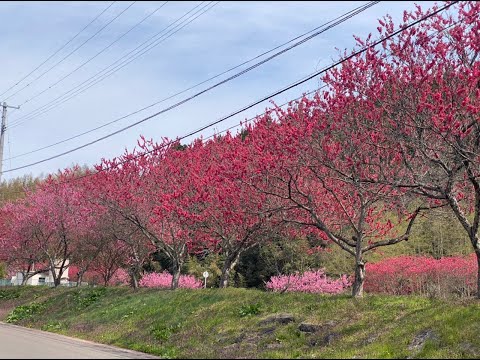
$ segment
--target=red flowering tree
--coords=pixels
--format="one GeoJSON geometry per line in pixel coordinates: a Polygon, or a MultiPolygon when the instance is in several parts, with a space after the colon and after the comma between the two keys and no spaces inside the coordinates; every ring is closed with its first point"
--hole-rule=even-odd
{"type": "Polygon", "coordinates": [[[77,169],[68,169],[54,176],[49,176],[43,183],[39,184],[34,192],[27,192],[25,199],[5,207],[10,214],[9,230],[4,236],[18,262],[26,264],[28,271],[35,264],[36,272],[50,270],[54,281],[54,286],[58,286],[64,273],[75,253],[83,244],[86,238],[90,237],[94,222],[94,218],[89,207],[85,205],[84,198],[81,190],[76,185],[77,169]]]}
{"type": "Polygon", "coordinates": [[[44,253],[34,244],[34,232],[35,228],[31,224],[28,213],[28,207],[23,200],[17,200],[16,202],[8,203],[2,208],[2,223],[0,239],[0,250],[3,258],[7,264],[10,272],[14,273],[18,272],[22,274],[22,285],[26,284],[28,279],[41,272],[48,271],[48,266],[46,266],[44,253]]]}
{"type": "Polygon", "coordinates": [[[437,259],[421,256],[404,256],[386,259],[376,263],[367,264],[367,268],[369,276],[365,284],[367,291],[379,293],[386,293],[394,295],[405,295],[412,294],[431,295],[441,297],[454,295],[459,296],[470,296],[476,292],[476,258],[474,253],[467,257],[448,257],[437,259]]]}
{"type": "MultiPolygon", "coordinates": [[[[480,49],[480,22],[478,17],[480,4],[476,2],[460,2],[451,6],[455,9],[452,15],[437,14],[385,42],[382,49],[372,51],[364,59],[348,62],[343,70],[343,82],[355,82],[356,95],[370,100],[379,114],[375,126],[381,136],[385,136],[384,149],[385,153],[394,153],[403,165],[403,170],[397,174],[387,174],[383,177],[371,177],[371,181],[395,186],[399,189],[407,189],[425,199],[431,204],[448,204],[469,237],[478,262],[477,294],[480,298],[480,239],[478,235],[480,220],[480,126],[478,122],[480,107],[480,62],[478,57],[480,49]]],[[[404,12],[404,23],[422,18],[432,10],[424,11],[418,6],[415,12],[404,12]]],[[[391,19],[387,18],[380,22],[379,31],[384,37],[394,32],[394,25],[391,19]]]]}
{"type": "Polygon", "coordinates": [[[261,174],[266,177],[265,186],[254,185],[256,188],[282,202],[280,209],[285,221],[307,228],[314,228],[355,258],[355,279],[352,290],[354,296],[362,296],[365,276],[365,263],[364,254],[382,246],[393,245],[402,241],[408,240],[413,223],[421,208],[410,214],[403,205],[404,193],[390,186],[362,181],[373,176],[380,176],[378,165],[382,166],[382,171],[393,175],[402,168],[395,165],[394,153],[384,153],[381,146],[385,138],[373,136],[375,119],[369,104],[349,96],[336,93],[333,97],[326,93],[323,99],[318,96],[312,100],[304,99],[299,104],[284,111],[277,108],[278,122],[260,120],[251,136],[256,138],[257,155],[261,160],[261,174]],[[408,221],[407,230],[399,235],[393,224],[384,217],[389,212],[398,213],[398,221],[408,221]]]}
{"type": "MultiPolygon", "coordinates": [[[[110,239],[110,241],[105,242],[96,257],[90,268],[90,272],[99,275],[104,285],[107,286],[115,275],[125,266],[128,256],[128,249],[123,242],[110,239]]],[[[130,282],[135,289],[138,288],[138,279],[136,274],[130,274],[130,282]]]]}
{"type": "MultiPolygon", "coordinates": [[[[96,169],[102,171],[99,175],[103,184],[102,201],[109,209],[138,229],[146,240],[150,243],[151,249],[164,253],[170,260],[172,264],[172,289],[177,288],[181,269],[186,259],[189,248],[195,241],[195,232],[199,225],[199,215],[203,206],[206,195],[206,188],[200,185],[196,178],[202,178],[202,170],[199,165],[198,157],[201,153],[196,149],[203,147],[200,141],[184,148],[177,142],[172,142],[165,139],[163,143],[158,144],[142,139],[139,143],[139,150],[124,154],[121,158],[110,160],[105,160],[96,169]]],[[[123,234],[116,236],[124,241],[127,237],[123,234]]],[[[142,241],[141,237],[136,234],[135,239],[142,241]]],[[[144,244],[143,250],[150,245],[144,244]]]]}
{"type": "Polygon", "coordinates": [[[275,225],[270,211],[269,200],[265,194],[257,191],[247,184],[256,173],[256,161],[251,161],[249,143],[249,137],[245,132],[234,136],[228,133],[205,144],[202,155],[199,160],[204,162],[203,168],[207,169],[201,186],[207,191],[206,204],[201,215],[201,229],[205,231],[206,247],[221,252],[225,259],[223,264],[219,287],[227,288],[231,270],[236,266],[241,255],[250,248],[260,243],[268,240],[275,225]]]}
{"type": "Polygon", "coordinates": [[[346,290],[351,284],[344,274],[340,279],[332,279],[328,277],[323,269],[319,269],[314,271],[307,271],[301,274],[297,273],[292,275],[285,275],[273,276],[266,285],[266,288],[275,292],[297,292],[316,293],[339,294],[346,290]]]}
{"type": "Polygon", "coordinates": [[[155,249],[132,220],[136,210],[140,209],[136,204],[126,199],[124,190],[128,191],[128,183],[122,183],[122,179],[119,175],[118,170],[111,170],[86,177],[84,181],[86,199],[92,208],[97,209],[95,229],[95,237],[92,241],[93,249],[98,253],[92,264],[93,269],[100,274],[105,284],[109,283],[111,278],[115,275],[116,271],[121,268],[126,270],[130,278],[130,284],[136,289],[142,273],[143,264],[155,249]]]}

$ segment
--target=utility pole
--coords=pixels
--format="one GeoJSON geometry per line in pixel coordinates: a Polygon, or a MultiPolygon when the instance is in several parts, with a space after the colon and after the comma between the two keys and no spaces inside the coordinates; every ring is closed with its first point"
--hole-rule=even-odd
{"type": "Polygon", "coordinates": [[[2,106],[2,118],[1,122],[0,139],[0,182],[1,184],[1,179],[3,168],[3,158],[4,140],[6,128],[7,114],[7,108],[19,109],[20,107],[21,106],[16,107],[7,105],[5,101],[1,106],[2,106]]]}

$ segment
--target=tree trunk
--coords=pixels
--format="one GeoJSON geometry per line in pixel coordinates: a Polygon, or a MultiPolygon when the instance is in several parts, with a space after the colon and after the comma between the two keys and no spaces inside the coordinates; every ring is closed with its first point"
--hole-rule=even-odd
{"type": "Polygon", "coordinates": [[[355,257],[355,278],[354,283],[352,289],[352,297],[359,298],[363,297],[363,289],[365,277],[365,263],[363,259],[362,242],[362,236],[361,232],[357,232],[355,240],[356,240],[355,257]]]}
{"type": "Polygon", "coordinates": [[[136,267],[134,267],[129,270],[130,275],[130,282],[134,290],[137,290],[139,286],[139,282],[138,278],[139,278],[137,269],[136,267]]]}
{"type": "Polygon", "coordinates": [[[223,266],[222,271],[219,287],[220,288],[227,288],[228,286],[229,278],[231,270],[235,267],[238,262],[241,253],[237,253],[227,257],[223,266]]]}
{"type": "Polygon", "coordinates": [[[57,273],[55,271],[55,266],[54,264],[53,266],[51,261],[50,267],[50,271],[52,275],[53,279],[53,284],[55,288],[60,284],[60,276],[57,276],[57,273]]]}
{"type": "Polygon", "coordinates": [[[26,274],[25,276],[22,272],[22,280],[21,284],[22,286],[26,285],[27,282],[29,278],[26,274]]]}
{"type": "Polygon", "coordinates": [[[355,279],[352,290],[352,296],[355,297],[359,298],[363,297],[363,289],[365,277],[365,265],[363,261],[357,261],[355,267],[355,279]]]}
{"type": "Polygon", "coordinates": [[[181,267],[178,263],[174,265],[173,274],[171,286],[171,289],[174,290],[178,288],[179,284],[179,280],[181,272],[181,267]]]}
{"type": "Polygon", "coordinates": [[[77,275],[78,276],[76,284],[76,287],[79,287],[81,285],[83,278],[83,276],[85,272],[85,270],[83,271],[79,271],[77,275]]]}
{"type": "Polygon", "coordinates": [[[28,280],[31,276],[29,276],[30,272],[34,270],[34,264],[31,262],[29,262],[28,266],[25,272],[21,272],[22,274],[22,280],[21,284],[22,286],[26,285],[28,280]]]}
{"type": "MultiPolygon", "coordinates": [[[[456,199],[451,193],[447,193],[447,197],[449,204],[455,215],[467,233],[476,255],[477,259],[477,292],[476,297],[480,300],[480,240],[477,235],[478,227],[478,223],[470,224],[467,218],[463,212],[460,208],[456,199]]],[[[478,192],[476,195],[475,215],[475,219],[478,215],[480,208],[478,202],[478,192]]],[[[473,187],[477,188],[476,187],[475,182],[473,187]]]]}
{"type": "Polygon", "coordinates": [[[132,282],[134,290],[137,290],[139,286],[138,278],[136,272],[132,275],[132,282]]]}
{"type": "Polygon", "coordinates": [[[172,254],[171,258],[173,263],[172,266],[173,275],[172,279],[171,288],[173,290],[177,289],[179,286],[179,279],[181,274],[181,270],[185,260],[186,245],[184,243],[181,248],[179,250],[172,254]]]}

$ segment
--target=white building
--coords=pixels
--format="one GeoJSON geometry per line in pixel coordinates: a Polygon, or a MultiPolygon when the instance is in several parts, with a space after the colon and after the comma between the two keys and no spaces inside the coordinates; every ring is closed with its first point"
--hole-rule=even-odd
{"type": "MultiPolygon", "coordinates": [[[[36,274],[32,276],[27,280],[26,285],[49,285],[53,284],[54,280],[52,272],[48,271],[49,272],[43,272],[36,274]]],[[[60,285],[69,283],[69,261],[67,260],[65,264],[65,268],[60,281],[60,285]]],[[[23,280],[23,276],[22,272],[18,271],[17,270],[16,275],[12,276],[11,281],[12,285],[21,285],[23,280]]],[[[34,265],[30,274],[35,273],[34,265]]],[[[57,275],[58,273],[59,269],[55,269],[57,275]]]]}

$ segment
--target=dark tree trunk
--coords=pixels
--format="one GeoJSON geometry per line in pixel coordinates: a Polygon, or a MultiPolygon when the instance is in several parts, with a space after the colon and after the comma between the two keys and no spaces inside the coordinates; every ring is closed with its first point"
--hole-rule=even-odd
{"type": "Polygon", "coordinates": [[[22,286],[26,285],[27,282],[29,278],[28,275],[21,274],[24,276],[22,276],[22,280],[21,284],[22,286]]]}
{"type": "Polygon", "coordinates": [[[131,282],[134,289],[135,290],[137,290],[139,286],[138,275],[137,277],[137,272],[135,269],[131,274],[131,282]]]}
{"type": "MultiPolygon", "coordinates": [[[[476,190],[475,218],[473,224],[470,224],[467,218],[464,213],[459,206],[456,199],[451,193],[447,193],[447,197],[449,204],[455,215],[467,233],[476,255],[477,259],[477,292],[476,297],[480,300],[480,240],[477,235],[478,227],[478,220],[480,209],[480,196],[476,190]]],[[[478,183],[474,180],[474,188],[477,189],[478,183]]]]}
{"type": "Polygon", "coordinates": [[[129,268],[128,273],[130,277],[130,285],[134,288],[132,289],[137,290],[139,287],[139,281],[140,275],[139,266],[135,265],[134,265],[129,268]]]}
{"type": "Polygon", "coordinates": [[[231,271],[235,267],[238,262],[241,253],[237,253],[230,256],[227,256],[222,271],[219,287],[222,288],[227,288],[231,271]]]}
{"type": "Polygon", "coordinates": [[[356,242],[355,255],[355,276],[354,283],[352,289],[352,296],[358,298],[362,298],[364,293],[363,289],[365,277],[365,263],[363,259],[362,240],[362,233],[358,232],[355,238],[356,242]]]}
{"type": "Polygon", "coordinates": [[[78,279],[77,277],[76,287],[79,287],[81,285],[83,278],[84,272],[85,274],[85,270],[81,271],[79,271],[78,275],[77,273],[78,279]]]}
{"type": "Polygon", "coordinates": [[[352,290],[352,296],[355,297],[363,297],[364,292],[363,289],[365,278],[365,265],[363,261],[357,261],[355,267],[355,278],[352,290]]]}
{"type": "Polygon", "coordinates": [[[172,281],[171,285],[171,289],[174,290],[178,288],[179,284],[179,280],[181,273],[181,265],[180,267],[177,263],[176,265],[174,265],[172,281]]]}
{"type": "Polygon", "coordinates": [[[173,274],[171,286],[171,289],[174,290],[178,288],[179,286],[179,281],[181,273],[181,270],[185,260],[186,245],[183,245],[181,249],[172,256],[171,258],[173,262],[172,270],[173,274]]]}

